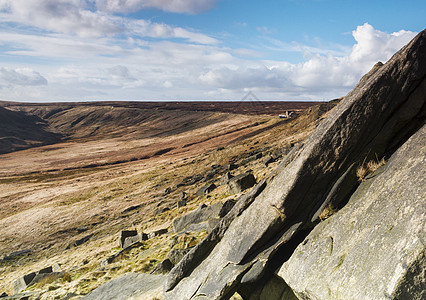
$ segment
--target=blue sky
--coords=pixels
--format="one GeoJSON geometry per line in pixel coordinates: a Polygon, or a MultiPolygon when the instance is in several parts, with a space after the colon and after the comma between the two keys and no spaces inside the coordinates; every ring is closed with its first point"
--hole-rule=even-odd
{"type": "Polygon", "coordinates": [[[0,99],[24,101],[147,100],[238,100],[251,90],[262,100],[324,100],[344,96],[378,60],[384,62],[425,27],[426,1],[408,1],[286,0],[280,1],[220,0],[0,0],[0,99]]]}

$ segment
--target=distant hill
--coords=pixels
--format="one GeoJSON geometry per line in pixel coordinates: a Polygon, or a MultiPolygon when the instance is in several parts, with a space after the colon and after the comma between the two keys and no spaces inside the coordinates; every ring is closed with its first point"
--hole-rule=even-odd
{"type": "Polygon", "coordinates": [[[29,115],[21,111],[14,111],[1,107],[0,108],[0,154],[11,152],[32,147],[50,144],[61,141],[62,135],[49,130],[48,122],[35,115],[29,115]]]}
{"type": "Polygon", "coordinates": [[[178,134],[203,127],[226,119],[226,113],[250,115],[277,115],[288,110],[299,114],[304,110],[324,102],[295,102],[273,101],[268,102],[254,101],[212,102],[204,101],[182,102],[115,102],[111,101],[101,102],[59,103],[27,103],[0,101],[0,154],[45,145],[57,143],[66,140],[122,137],[129,139],[135,138],[162,137],[178,134]]]}

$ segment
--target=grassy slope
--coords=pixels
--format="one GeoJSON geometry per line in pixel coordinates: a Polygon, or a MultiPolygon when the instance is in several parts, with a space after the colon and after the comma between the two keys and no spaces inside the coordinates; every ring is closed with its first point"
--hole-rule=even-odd
{"type": "MultiPolygon", "coordinates": [[[[84,113],[86,117],[71,125],[63,119],[76,120],[82,117],[71,108],[52,112],[36,112],[73,138],[69,142],[21,151],[0,156],[1,167],[0,173],[0,255],[27,248],[34,252],[30,255],[0,266],[0,291],[4,289],[11,292],[11,283],[19,276],[55,263],[62,263],[62,269],[68,272],[70,283],[61,278],[32,288],[53,289],[43,295],[60,295],[69,292],[86,293],[100,284],[125,272],[134,271],[148,272],[157,261],[164,258],[172,247],[180,248],[197,243],[206,233],[197,233],[178,237],[170,231],[171,221],[176,217],[196,208],[202,203],[210,204],[229,198],[236,198],[222,185],[209,195],[198,198],[193,195],[204,183],[178,188],[174,188],[185,176],[198,174],[205,175],[213,164],[240,163],[242,159],[256,152],[269,153],[277,151],[305,138],[313,129],[320,114],[317,109],[292,121],[282,122],[278,119],[264,116],[247,116],[200,112],[182,114],[175,111],[150,111],[147,115],[137,114],[127,108],[112,109],[86,107],[84,113]],[[149,232],[159,227],[169,227],[169,234],[150,240],[122,257],[119,261],[103,269],[99,269],[99,262],[107,256],[117,251],[117,231],[126,228],[136,228],[141,231],[149,232]],[[191,195],[188,206],[177,209],[175,205],[180,191],[185,191],[191,195]],[[81,246],[65,250],[70,243],[89,234],[94,234],[93,238],[81,246]],[[122,213],[127,207],[141,205],[140,209],[127,213],[122,213]],[[169,208],[169,211],[156,215],[157,208],[169,208]],[[160,149],[173,148],[166,153],[155,155],[160,149]],[[172,193],[164,195],[166,187],[172,187],[172,193]],[[92,128],[102,124],[94,136],[92,128]]],[[[233,173],[239,173],[252,168],[258,181],[271,171],[278,162],[266,167],[258,160],[241,166],[233,173]]]]}

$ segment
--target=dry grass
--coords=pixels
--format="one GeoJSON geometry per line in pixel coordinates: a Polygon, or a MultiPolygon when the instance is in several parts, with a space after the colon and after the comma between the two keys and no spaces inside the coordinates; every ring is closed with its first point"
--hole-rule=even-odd
{"type": "MultiPolygon", "coordinates": [[[[47,257],[53,262],[61,263],[65,276],[53,284],[61,286],[60,290],[84,294],[105,282],[127,272],[148,272],[174,248],[183,248],[195,246],[206,236],[205,232],[177,236],[171,232],[147,241],[141,247],[133,249],[99,273],[100,261],[117,251],[116,233],[123,229],[135,227],[140,231],[149,232],[152,228],[169,224],[176,217],[196,208],[202,203],[210,205],[218,201],[225,201],[230,195],[225,186],[220,186],[208,196],[194,197],[195,192],[206,183],[200,182],[191,186],[175,187],[184,177],[197,174],[205,175],[213,164],[226,164],[232,159],[239,159],[244,153],[268,147],[273,150],[304,139],[315,127],[306,116],[278,126],[230,144],[230,142],[276,122],[273,118],[258,126],[246,128],[247,124],[259,121],[258,116],[248,117],[237,116],[232,119],[208,126],[199,130],[159,139],[127,141],[115,139],[63,144],[49,151],[43,151],[43,147],[9,154],[2,159],[3,166],[0,170],[0,203],[8,206],[0,206],[0,214],[7,213],[7,218],[0,219],[0,244],[2,249],[15,249],[21,247],[36,249],[28,259],[0,269],[0,289],[8,291],[14,279],[45,266],[41,261],[47,257]],[[166,154],[139,161],[101,167],[49,172],[40,172],[51,168],[60,169],[82,165],[93,158],[97,159],[105,153],[112,156],[102,157],[108,159],[115,155],[126,156],[126,152],[145,151],[148,143],[153,148],[163,148],[172,144],[176,149],[166,154]],[[64,251],[65,244],[91,233],[95,235],[90,241],[78,247],[64,251]],[[177,209],[176,202],[180,191],[186,191],[190,196],[187,206],[177,209]],[[122,210],[135,205],[142,205],[140,209],[123,215],[122,210]],[[155,216],[155,211],[159,206],[171,209],[155,216]],[[164,190],[168,187],[174,188],[170,194],[164,196],[164,190]],[[77,233],[78,227],[88,227],[88,231],[77,233]],[[53,246],[41,250],[47,243],[53,246]],[[195,142],[193,146],[181,147],[195,142]],[[116,149],[112,153],[105,149],[116,149]],[[223,151],[216,150],[223,145],[223,151]],[[11,172],[16,165],[16,173],[11,172]],[[80,154],[83,160],[77,160],[80,154]],[[247,129],[235,130],[242,127],[247,129]]],[[[234,170],[234,174],[252,169],[258,181],[268,173],[260,160],[234,170]]],[[[267,168],[273,168],[277,162],[267,168]]]]}
{"type": "Polygon", "coordinates": [[[363,162],[363,164],[357,168],[356,174],[358,178],[359,181],[364,181],[367,176],[367,175],[372,173],[378,169],[386,163],[385,159],[383,158],[379,161],[376,157],[376,160],[372,160],[365,164],[365,162],[363,162]]]}
{"type": "Polygon", "coordinates": [[[337,208],[336,208],[330,203],[323,209],[324,210],[320,213],[319,218],[321,221],[325,220],[331,216],[335,213],[337,212],[337,208]]]}

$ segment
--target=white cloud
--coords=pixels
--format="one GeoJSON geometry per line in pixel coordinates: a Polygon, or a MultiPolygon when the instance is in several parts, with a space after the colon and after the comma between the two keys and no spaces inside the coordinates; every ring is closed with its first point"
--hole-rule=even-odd
{"type": "Polygon", "coordinates": [[[209,9],[213,7],[219,0],[119,0],[121,1],[113,0],[95,0],[96,4],[99,9],[110,12],[124,12],[135,11],[147,8],[153,8],[158,9],[169,12],[180,13],[186,13],[193,14],[200,13],[209,9]]]}
{"type": "Polygon", "coordinates": [[[261,59],[261,52],[250,49],[233,49],[221,46],[219,42],[213,41],[207,36],[164,24],[153,23],[143,20],[130,20],[124,26],[133,34],[127,35],[88,38],[61,33],[42,33],[35,31],[0,32],[0,44],[3,49],[0,72],[0,86],[3,99],[33,101],[117,100],[196,99],[239,99],[251,89],[262,99],[329,99],[345,95],[369,69],[379,60],[384,62],[414,36],[414,32],[403,31],[388,33],[377,30],[367,23],[356,28],[352,34],[356,43],[345,52],[320,50],[290,43],[284,45],[293,45],[292,51],[297,50],[306,55],[302,63],[290,63],[285,61],[261,59]],[[173,39],[169,37],[185,38],[184,42],[173,39]],[[141,36],[148,36],[156,39],[145,39],[141,36]],[[36,63],[27,63],[33,59],[36,63]]]}
{"type": "Polygon", "coordinates": [[[340,93],[340,97],[349,91],[366,72],[370,70],[375,63],[379,61],[385,62],[404,45],[414,37],[416,33],[403,30],[390,34],[374,29],[370,24],[366,23],[359,27],[352,33],[356,43],[347,55],[340,56],[330,51],[324,51],[325,55],[314,49],[315,53],[309,52],[309,47],[301,47],[304,53],[308,52],[309,59],[303,63],[293,64],[274,61],[258,62],[258,65],[250,68],[234,67],[211,68],[203,73],[198,79],[205,84],[227,90],[252,90],[277,91],[281,89],[284,93],[292,94],[296,92],[301,93],[306,97],[313,98],[332,97],[333,93],[340,93]]]}
{"type": "Polygon", "coordinates": [[[0,88],[3,86],[15,85],[24,86],[28,86],[47,85],[47,80],[39,73],[31,69],[27,68],[19,68],[15,69],[0,67],[0,88]]]}
{"type": "MultiPolygon", "coordinates": [[[[156,23],[146,20],[138,20],[116,16],[109,11],[101,11],[90,5],[90,1],[86,0],[0,0],[0,22],[9,22],[28,25],[57,33],[62,33],[81,36],[79,37],[95,37],[112,36],[120,34],[135,35],[140,37],[167,38],[183,38],[195,43],[208,44],[217,43],[217,40],[206,35],[179,27],[174,27],[164,24],[156,23]]],[[[115,5],[119,7],[128,7],[130,11],[136,11],[148,5],[150,1],[115,1],[106,1],[105,6],[108,7],[115,5]]],[[[163,1],[170,2],[170,6],[177,6],[182,1],[163,1]]],[[[199,7],[195,4],[189,5],[194,1],[190,1],[185,5],[199,7]]],[[[203,2],[212,2],[210,1],[200,1],[203,2]]]]}

